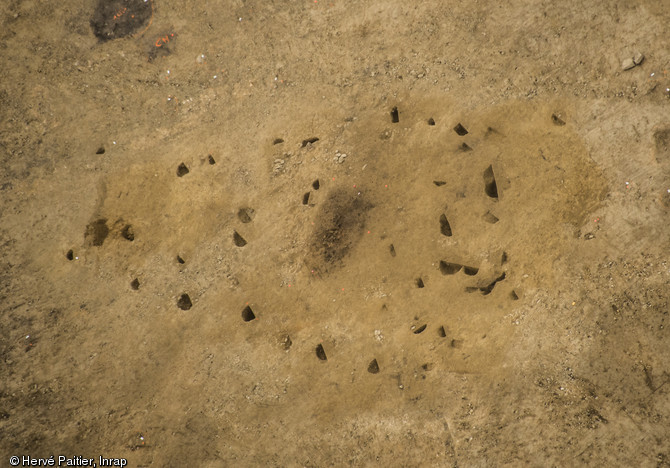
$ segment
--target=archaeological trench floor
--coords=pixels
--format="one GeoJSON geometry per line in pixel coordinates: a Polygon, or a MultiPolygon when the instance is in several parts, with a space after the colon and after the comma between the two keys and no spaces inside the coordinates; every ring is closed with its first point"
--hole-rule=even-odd
{"type": "Polygon", "coordinates": [[[5,1],[0,9],[0,467],[12,456],[125,457],[130,467],[289,467],[364,466],[479,467],[670,466],[670,35],[670,4],[656,0],[586,2],[531,0],[457,2],[380,0],[224,1],[128,0],[5,1]],[[625,71],[622,62],[643,53],[643,62],[625,71]]]}

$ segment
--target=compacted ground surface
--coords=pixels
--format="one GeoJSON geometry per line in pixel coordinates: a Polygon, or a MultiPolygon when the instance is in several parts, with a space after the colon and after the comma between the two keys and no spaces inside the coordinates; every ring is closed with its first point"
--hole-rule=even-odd
{"type": "Polygon", "coordinates": [[[68,0],[61,2],[6,0],[0,10],[0,466],[12,456],[125,457],[130,466],[645,466],[670,466],[670,75],[670,7],[663,1],[476,1],[324,0],[282,1],[68,0]],[[621,63],[641,53],[643,62],[625,71],[621,63]]]}

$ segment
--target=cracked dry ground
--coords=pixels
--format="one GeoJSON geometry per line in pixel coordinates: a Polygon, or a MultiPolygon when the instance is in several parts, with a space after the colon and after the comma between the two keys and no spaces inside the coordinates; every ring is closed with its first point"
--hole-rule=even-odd
{"type": "Polygon", "coordinates": [[[670,466],[670,358],[668,327],[670,224],[669,10],[659,2],[490,2],[229,1],[192,4],[153,0],[34,2],[25,0],[0,4],[0,351],[0,457],[56,455],[126,457],[130,466],[670,466]],[[641,51],[646,57],[640,65],[623,72],[621,62],[641,51]]]}

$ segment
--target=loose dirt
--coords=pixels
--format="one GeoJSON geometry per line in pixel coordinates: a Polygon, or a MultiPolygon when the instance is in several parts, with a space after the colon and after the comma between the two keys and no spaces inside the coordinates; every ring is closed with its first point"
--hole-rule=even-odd
{"type": "Polygon", "coordinates": [[[544,2],[269,1],[185,2],[142,0],[40,2],[11,0],[0,5],[0,413],[0,465],[13,455],[123,457],[133,466],[670,466],[670,291],[670,75],[670,9],[662,2],[544,2]],[[643,63],[624,71],[620,64],[640,51],[643,63]]]}

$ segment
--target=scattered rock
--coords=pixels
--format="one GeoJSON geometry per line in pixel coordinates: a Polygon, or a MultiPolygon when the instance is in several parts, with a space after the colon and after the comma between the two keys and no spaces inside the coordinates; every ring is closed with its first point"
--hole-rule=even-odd
{"type": "Polygon", "coordinates": [[[635,64],[632,58],[626,58],[622,63],[622,68],[623,70],[627,70],[631,69],[635,67],[635,64]]]}
{"type": "Polygon", "coordinates": [[[285,160],[281,159],[275,159],[274,161],[273,172],[276,174],[282,172],[283,168],[284,168],[285,160]]]}
{"type": "Polygon", "coordinates": [[[335,158],[334,156],[333,161],[339,164],[342,164],[345,160],[347,158],[347,154],[336,151],[335,158]]]}
{"type": "Polygon", "coordinates": [[[292,345],[292,341],[289,335],[285,335],[285,336],[282,342],[282,345],[285,351],[289,351],[289,350],[292,345]]]}
{"type": "Polygon", "coordinates": [[[633,58],[633,61],[635,65],[640,65],[644,60],[644,55],[639,52],[638,53],[637,52],[633,58]]]}

